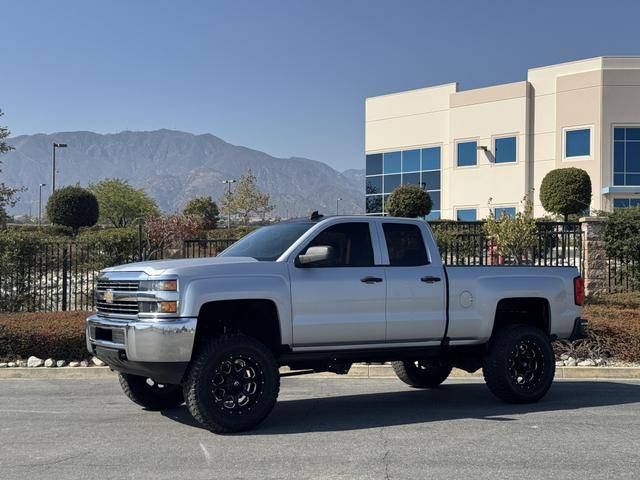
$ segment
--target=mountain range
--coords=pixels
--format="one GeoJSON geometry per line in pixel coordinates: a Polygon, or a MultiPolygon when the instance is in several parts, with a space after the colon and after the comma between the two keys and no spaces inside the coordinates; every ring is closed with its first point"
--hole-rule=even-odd
{"type": "MultiPolygon", "coordinates": [[[[353,169],[340,172],[322,162],[300,157],[278,158],[257,150],[231,144],[211,134],[194,134],[172,130],[163,129],[154,131],[125,131],[113,134],[100,134],[86,131],[66,132],[15,136],[8,141],[15,149],[2,157],[2,181],[11,186],[22,186],[28,189],[20,195],[20,201],[10,213],[31,213],[37,216],[38,202],[38,187],[40,183],[51,185],[52,143],[68,143],[68,148],[57,149],[56,157],[57,168],[56,187],[79,184],[83,186],[107,178],[121,178],[138,188],[144,188],[156,201],[161,209],[167,212],[178,212],[192,197],[208,195],[218,201],[226,189],[223,179],[238,179],[248,168],[256,175],[259,188],[268,193],[275,207],[274,214],[283,217],[302,216],[313,210],[333,214],[336,210],[336,200],[340,197],[339,208],[341,214],[362,213],[364,209],[364,170],[353,169]]],[[[43,204],[49,192],[46,186],[43,190],[43,204]]]]}

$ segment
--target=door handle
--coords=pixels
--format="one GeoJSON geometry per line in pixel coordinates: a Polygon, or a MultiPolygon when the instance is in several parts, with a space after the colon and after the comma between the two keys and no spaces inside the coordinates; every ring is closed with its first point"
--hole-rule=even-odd
{"type": "Polygon", "coordinates": [[[425,277],[421,277],[420,280],[425,283],[434,283],[442,281],[440,277],[430,276],[423,276],[425,277]]]}
{"type": "Polygon", "coordinates": [[[379,277],[367,276],[360,279],[361,282],[369,284],[378,283],[383,281],[383,279],[379,277]]]}

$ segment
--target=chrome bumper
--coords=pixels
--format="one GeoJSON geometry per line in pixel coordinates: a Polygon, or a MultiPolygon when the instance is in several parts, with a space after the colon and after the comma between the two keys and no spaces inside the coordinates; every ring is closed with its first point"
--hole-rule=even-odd
{"type": "Polygon", "coordinates": [[[86,322],[86,341],[89,352],[95,353],[96,347],[119,351],[124,353],[126,360],[134,362],[190,362],[196,331],[197,318],[183,317],[167,320],[158,321],[136,320],[120,320],[112,317],[108,318],[97,315],[91,315],[86,322]]]}

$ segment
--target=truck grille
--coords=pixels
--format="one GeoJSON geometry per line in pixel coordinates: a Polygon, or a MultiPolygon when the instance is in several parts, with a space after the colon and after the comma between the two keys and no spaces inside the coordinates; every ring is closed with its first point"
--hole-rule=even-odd
{"type": "Polygon", "coordinates": [[[139,311],[138,302],[136,301],[121,301],[110,303],[108,303],[102,300],[98,300],[96,303],[97,310],[99,313],[116,314],[137,315],[139,311]]]}
{"type": "Polygon", "coordinates": [[[115,291],[139,291],[140,282],[135,280],[115,280],[99,279],[97,282],[97,291],[104,291],[108,289],[111,289],[115,291]]]}
{"type": "Polygon", "coordinates": [[[133,300],[121,300],[115,299],[110,302],[105,299],[105,295],[108,291],[113,292],[137,292],[140,287],[140,282],[136,280],[120,280],[100,279],[97,281],[96,302],[96,306],[98,313],[111,314],[137,315],[139,312],[139,306],[137,301],[133,300]]]}

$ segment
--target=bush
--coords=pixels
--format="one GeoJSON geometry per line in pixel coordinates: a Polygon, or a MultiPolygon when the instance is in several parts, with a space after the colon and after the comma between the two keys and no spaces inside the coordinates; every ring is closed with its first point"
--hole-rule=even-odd
{"type": "Polygon", "coordinates": [[[533,203],[525,197],[522,202],[524,206],[523,211],[518,211],[514,218],[504,215],[496,219],[493,208],[490,215],[483,226],[486,236],[492,241],[499,256],[506,257],[513,260],[517,264],[526,264],[529,257],[529,254],[536,243],[537,239],[537,227],[533,214],[533,203]]]}
{"type": "Polygon", "coordinates": [[[607,253],[611,257],[630,259],[640,259],[640,207],[625,208],[618,209],[607,215],[605,234],[605,238],[607,253]]]}
{"type": "Polygon", "coordinates": [[[97,223],[99,216],[99,210],[97,198],[94,194],[87,190],[80,187],[70,186],[58,190],[52,194],[47,203],[46,210],[47,216],[52,223],[69,227],[76,231],[81,227],[91,226],[97,223]]]}
{"type": "Polygon", "coordinates": [[[53,313],[34,313],[0,314],[0,359],[11,360],[18,358],[25,359],[32,355],[45,359],[49,358],[69,360],[76,360],[91,357],[86,348],[84,328],[86,318],[91,312],[55,312],[53,313]]]}
{"type": "Polygon", "coordinates": [[[139,254],[139,235],[137,227],[128,227],[124,228],[116,228],[100,230],[91,230],[80,233],[77,238],[91,253],[90,257],[95,264],[91,266],[97,270],[108,267],[138,260],[139,254]]]}
{"type": "Polygon", "coordinates": [[[428,193],[424,190],[416,185],[401,185],[394,190],[389,196],[386,202],[386,208],[390,216],[401,217],[414,218],[426,216],[431,212],[432,206],[432,202],[428,193]]]}
{"type": "Polygon", "coordinates": [[[203,196],[194,198],[188,202],[182,213],[187,216],[192,215],[200,217],[203,222],[203,228],[208,230],[216,228],[219,218],[219,210],[217,205],[210,196],[203,196]]]}
{"type": "Polygon", "coordinates": [[[547,211],[558,214],[563,215],[566,223],[570,214],[577,214],[589,209],[591,201],[592,189],[590,178],[587,172],[581,169],[572,167],[552,170],[543,178],[540,190],[540,198],[542,205],[547,211]]]}

